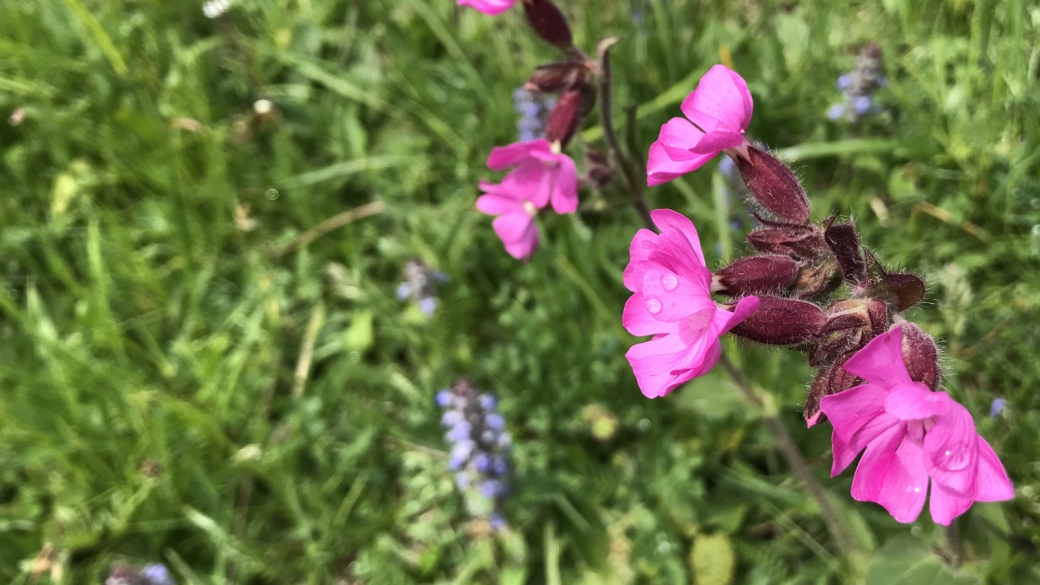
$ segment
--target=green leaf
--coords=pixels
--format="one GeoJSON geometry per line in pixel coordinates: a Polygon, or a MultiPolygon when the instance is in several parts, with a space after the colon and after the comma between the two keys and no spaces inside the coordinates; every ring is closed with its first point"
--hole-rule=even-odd
{"type": "Polygon", "coordinates": [[[866,585],[973,585],[982,583],[977,577],[960,574],[944,563],[943,559],[932,552],[921,542],[910,538],[898,537],[890,540],[875,554],[866,576],[866,585]]]}
{"type": "Polygon", "coordinates": [[[736,559],[733,547],[729,537],[722,533],[716,533],[711,535],[703,535],[696,538],[690,557],[690,564],[695,577],[695,582],[699,585],[727,585],[732,581],[734,568],[736,559]]]}

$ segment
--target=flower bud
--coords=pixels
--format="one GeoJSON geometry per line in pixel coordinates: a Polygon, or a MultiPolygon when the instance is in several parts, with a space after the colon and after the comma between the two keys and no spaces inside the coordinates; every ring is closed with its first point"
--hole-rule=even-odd
{"type": "Polygon", "coordinates": [[[550,143],[559,142],[562,146],[566,146],[576,130],[580,119],[580,112],[583,99],[583,93],[580,88],[572,88],[563,93],[549,114],[546,123],[546,138],[550,143]]]}
{"type": "Polygon", "coordinates": [[[771,254],[788,254],[805,259],[815,258],[827,249],[822,232],[814,226],[772,222],[756,216],[766,227],[756,229],[747,235],[747,241],[758,251],[771,254]]]}
{"type": "Polygon", "coordinates": [[[941,377],[937,360],[937,349],[933,339],[918,326],[910,322],[906,322],[896,326],[902,327],[902,354],[908,372],[912,380],[923,383],[933,391],[938,389],[941,377]]]}
{"type": "Polygon", "coordinates": [[[760,306],[756,311],[731,330],[733,334],[754,341],[771,345],[786,345],[802,343],[818,337],[822,332],[827,320],[826,316],[818,306],[810,302],[773,296],[759,296],[760,306]]]}
{"type": "Polygon", "coordinates": [[[778,159],[750,144],[746,149],[747,159],[742,154],[735,157],[736,163],[749,191],[758,203],[775,216],[781,220],[798,224],[803,224],[808,220],[810,212],[809,203],[804,191],[790,169],[778,159]]]}
{"type": "Polygon", "coordinates": [[[827,225],[824,234],[825,240],[841,267],[845,280],[854,285],[866,280],[866,267],[861,250],[858,235],[852,222],[827,225]]]}
{"type": "Polygon", "coordinates": [[[562,50],[569,50],[573,45],[572,34],[564,16],[554,4],[548,0],[523,0],[523,4],[529,24],[536,34],[544,40],[562,50]]]}
{"type": "Polygon", "coordinates": [[[798,273],[798,264],[787,255],[764,255],[741,258],[715,273],[712,287],[713,291],[734,296],[786,291],[794,282],[798,273]]]}
{"type": "Polygon", "coordinates": [[[828,294],[841,285],[841,278],[837,263],[833,257],[828,256],[814,264],[807,264],[800,269],[793,288],[794,297],[805,299],[828,294]]]}
{"type": "Polygon", "coordinates": [[[811,387],[806,400],[804,415],[808,427],[812,427],[826,418],[819,409],[820,401],[823,397],[841,392],[856,385],[858,378],[846,371],[842,367],[848,356],[832,364],[820,369],[811,387]]]}
{"type": "Polygon", "coordinates": [[[584,63],[572,61],[562,61],[537,67],[531,76],[524,84],[524,88],[530,91],[545,93],[555,93],[575,84],[584,82],[588,69],[584,63]]]}
{"type": "Polygon", "coordinates": [[[860,293],[883,299],[895,308],[896,312],[902,312],[920,303],[926,295],[926,285],[922,278],[912,273],[888,273],[872,253],[865,251],[869,285],[860,293]]]}

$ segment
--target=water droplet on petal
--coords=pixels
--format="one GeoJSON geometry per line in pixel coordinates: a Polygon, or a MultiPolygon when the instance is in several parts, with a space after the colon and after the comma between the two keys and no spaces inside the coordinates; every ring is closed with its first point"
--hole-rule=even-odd
{"type": "Polygon", "coordinates": [[[647,310],[653,315],[660,313],[663,307],[662,303],[658,298],[654,297],[648,297],[645,302],[647,310]]]}
{"type": "Polygon", "coordinates": [[[677,288],[678,284],[678,280],[676,275],[669,272],[667,272],[662,275],[661,280],[661,284],[665,290],[669,291],[673,291],[677,288]]]}

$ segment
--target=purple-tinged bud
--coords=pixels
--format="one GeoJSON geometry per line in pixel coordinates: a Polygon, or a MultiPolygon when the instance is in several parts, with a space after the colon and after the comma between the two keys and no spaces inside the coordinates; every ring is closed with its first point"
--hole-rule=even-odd
{"type": "Polygon", "coordinates": [[[918,326],[909,322],[896,325],[902,328],[902,354],[906,367],[911,379],[924,384],[934,391],[938,389],[941,378],[937,358],[937,348],[933,339],[918,326]]]}
{"type": "Polygon", "coordinates": [[[827,321],[825,314],[817,305],[806,301],[770,296],[759,296],[760,304],[759,309],[731,330],[733,334],[754,341],[771,345],[786,345],[802,343],[812,340],[820,335],[827,321]]]}
{"type": "Polygon", "coordinates": [[[589,71],[585,63],[576,61],[562,61],[537,67],[531,76],[524,84],[524,88],[531,92],[555,93],[584,81],[589,71]]]}
{"type": "Polygon", "coordinates": [[[566,19],[557,7],[548,0],[523,0],[523,4],[529,24],[536,34],[544,40],[562,50],[570,50],[573,46],[572,34],[566,19]]]}
{"type": "Polygon", "coordinates": [[[743,296],[753,294],[785,292],[794,283],[798,273],[798,264],[787,255],[764,255],[741,258],[715,273],[712,285],[713,291],[732,296],[743,296]]]}
{"type": "Polygon", "coordinates": [[[836,289],[841,283],[841,277],[837,263],[832,256],[827,256],[813,264],[807,264],[801,267],[792,291],[795,298],[806,299],[825,295],[836,289]]]}
{"type": "Polygon", "coordinates": [[[875,298],[870,300],[868,306],[868,311],[871,321],[871,339],[881,334],[886,330],[888,323],[888,310],[887,305],[884,301],[875,298]]]}
{"type": "Polygon", "coordinates": [[[784,221],[800,224],[806,223],[810,214],[809,202],[803,189],[790,169],[778,159],[750,144],[747,148],[747,159],[742,155],[736,157],[737,166],[749,191],[758,203],[773,215],[784,221]]]}
{"type": "Polygon", "coordinates": [[[823,237],[823,233],[817,227],[810,225],[790,224],[778,222],[772,222],[756,215],[755,217],[766,227],[757,229],[748,234],[747,241],[758,251],[771,254],[788,254],[805,259],[812,259],[827,251],[827,247],[823,237]]]}
{"type": "Polygon", "coordinates": [[[819,407],[822,398],[848,389],[856,385],[858,378],[844,370],[843,365],[847,357],[821,369],[814,380],[806,400],[804,415],[808,428],[826,419],[819,407]]]}
{"type": "Polygon", "coordinates": [[[846,281],[854,285],[864,281],[866,277],[866,266],[862,254],[858,235],[852,222],[827,225],[825,229],[824,238],[837,260],[846,281]]]}
{"type": "Polygon", "coordinates": [[[562,146],[566,146],[576,130],[580,121],[582,104],[584,98],[582,89],[578,87],[566,90],[560,97],[548,116],[546,123],[546,138],[550,143],[559,142],[562,146]]]}
{"type": "Polygon", "coordinates": [[[859,293],[880,298],[895,308],[896,312],[903,312],[923,301],[927,291],[924,280],[915,274],[902,272],[888,273],[872,253],[865,251],[868,277],[868,286],[859,293]]]}

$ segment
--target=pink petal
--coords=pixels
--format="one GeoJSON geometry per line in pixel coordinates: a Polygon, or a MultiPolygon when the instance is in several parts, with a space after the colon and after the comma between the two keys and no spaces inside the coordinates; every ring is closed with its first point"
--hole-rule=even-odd
{"type": "Polygon", "coordinates": [[[679,162],[674,161],[669,157],[664,148],[659,142],[655,142],[650,146],[647,168],[647,186],[655,186],[669,181],[699,168],[714,157],[709,155],[700,155],[696,158],[690,160],[679,162]]]}
{"type": "Polygon", "coordinates": [[[677,324],[659,320],[647,310],[646,300],[642,293],[636,292],[627,301],[624,308],[622,319],[622,324],[629,333],[635,336],[657,335],[671,333],[677,333],[679,328],[677,324]]]}
{"type": "Polygon", "coordinates": [[[715,65],[702,77],[696,89],[684,101],[681,108],[686,117],[706,132],[711,132],[718,129],[739,132],[745,130],[749,124],[753,110],[753,100],[745,82],[739,75],[722,65],[715,65]]]}
{"type": "Polygon", "coordinates": [[[931,498],[929,503],[930,513],[933,521],[944,526],[948,526],[954,518],[966,512],[974,502],[974,498],[969,494],[958,493],[945,487],[933,481],[931,492],[931,498]]]}
{"type": "Polygon", "coordinates": [[[962,494],[973,495],[969,490],[974,489],[978,457],[978,437],[971,414],[961,405],[953,401],[947,413],[936,418],[934,426],[925,433],[924,445],[929,465],[929,473],[933,480],[947,488],[962,494]]]}
{"type": "Polygon", "coordinates": [[[675,231],[682,235],[688,244],[690,249],[698,260],[700,266],[706,266],[697,230],[692,221],[685,216],[679,213],[669,209],[656,209],[651,212],[651,218],[656,226],[664,233],[668,231],[675,231]]]}
{"type": "Polygon", "coordinates": [[[698,248],[691,246],[686,236],[675,230],[663,230],[656,243],[656,250],[650,253],[648,260],[655,263],[689,279],[703,289],[703,295],[710,295],[711,273],[704,266],[698,248]]]}
{"type": "Polygon", "coordinates": [[[928,491],[929,479],[924,460],[923,448],[920,441],[906,435],[895,452],[897,461],[890,465],[877,500],[898,522],[906,523],[915,521],[923,508],[928,491]]]}
{"type": "Polygon", "coordinates": [[[885,392],[883,388],[870,384],[863,384],[835,394],[823,397],[820,402],[820,408],[827,416],[838,435],[847,443],[852,443],[853,438],[864,426],[884,414],[884,406],[885,392]]]}
{"type": "Polygon", "coordinates": [[[906,435],[904,425],[894,425],[868,445],[854,476],[852,487],[852,498],[861,501],[871,501],[881,504],[898,522],[912,522],[919,514],[927,494],[928,477],[923,465],[916,465],[908,469],[903,460],[913,462],[916,449],[913,440],[907,441],[908,447],[900,449],[906,435]]]}
{"type": "Polygon", "coordinates": [[[758,309],[761,301],[755,296],[748,296],[740,299],[732,312],[723,310],[716,311],[713,317],[713,323],[717,336],[724,334],[744,320],[758,309]]]}
{"type": "Polygon", "coordinates": [[[498,15],[512,7],[516,0],[457,0],[458,5],[465,6],[469,6],[487,15],[498,15]]]}
{"type": "MultiPolygon", "coordinates": [[[[669,158],[676,162],[683,162],[702,158],[690,151],[704,139],[705,133],[698,129],[685,118],[674,117],[661,127],[657,142],[661,144],[669,158]]],[[[713,157],[718,151],[709,154],[713,157]]]]}
{"type": "Polygon", "coordinates": [[[630,245],[630,263],[625,267],[623,278],[624,286],[629,290],[635,292],[642,283],[643,273],[653,265],[646,262],[652,250],[656,249],[657,234],[647,229],[640,229],[634,236],[630,245]]]}
{"type": "Polygon", "coordinates": [[[645,396],[652,398],[664,396],[694,376],[682,372],[700,366],[709,355],[707,343],[692,345],[685,343],[678,334],[669,334],[656,337],[650,341],[632,346],[626,354],[641,390],[645,396]],[[677,376],[674,372],[680,372],[677,376]]]}
{"type": "Polygon", "coordinates": [[[533,219],[528,213],[522,211],[501,215],[493,221],[493,229],[502,241],[507,244],[516,243],[530,237],[528,231],[533,223],[533,219]]]}
{"type": "Polygon", "coordinates": [[[662,269],[649,269],[644,274],[643,283],[640,289],[648,305],[648,309],[657,320],[672,322],[685,319],[696,313],[707,309],[713,311],[717,310],[714,302],[703,288],[686,278],[662,269]]]}
{"type": "Polygon", "coordinates": [[[710,154],[713,156],[725,149],[738,146],[745,141],[744,135],[736,132],[720,131],[715,131],[707,134],[689,151],[694,154],[710,154]]]}
{"type": "Polygon", "coordinates": [[[913,382],[908,384],[901,384],[894,387],[890,390],[885,398],[884,407],[887,413],[902,421],[921,420],[946,413],[950,410],[952,401],[945,392],[932,392],[922,383],[913,382]]]}
{"type": "Polygon", "coordinates": [[[1002,501],[1012,499],[1015,495],[1013,486],[1002,464],[992,448],[983,437],[977,436],[978,461],[975,500],[982,502],[1002,501]]]}
{"type": "MultiPolygon", "coordinates": [[[[832,447],[833,457],[831,473],[831,477],[835,477],[845,470],[855,459],[865,446],[861,445],[857,448],[844,441],[836,431],[832,430],[832,447]]],[[[817,412],[822,414],[822,411],[817,412]]]]}
{"type": "Polygon", "coordinates": [[[721,355],[721,344],[717,342],[711,342],[710,339],[706,339],[706,351],[703,356],[693,360],[694,367],[683,370],[674,370],[670,373],[678,377],[682,377],[684,381],[703,375],[712,369],[717,363],[721,355]]]}
{"type": "Polygon", "coordinates": [[[480,197],[476,200],[476,208],[482,212],[491,215],[500,215],[517,212],[523,210],[523,203],[504,195],[494,194],[487,194],[480,197]]]}
{"type": "Polygon", "coordinates": [[[894,327],[889,331],[876,337],[860,350],[842,366],[845,370],[872,383],[877,384],[884,388],[889,389],[901,384],[913,382],[910,378],[903,360],[901,346],[902,336],[901,327],[894,327]]]}
{"type": "Polygon", "coordinates": [[[530,158],[532,149],[537,148],[549,149],[549,143],[543,139],[528,142],[518,142],[505,146],[493,148],[489,156],[487,163],[492,170],[499,171],[515,166],[525,160],[530,158]]]}
{"type": "Polygon", "coordinates": [[[573,213],[577,210],[579,203],[577,187],[577,179],[575,165],[573,161],[569,156],[561,155],[558,168],[553,171],[554,179],[554,184],[551,195],[552,206],[555,212],[561,214],[573,213]]]}
{"type": "Polygon", "coordinates": [[[504,242],[505,249],[510,255],[519,260],[528,260],[538,246],[539,240],[539,236],[536,223],[532,220],[517,241],[511,242],[504,242]]]}

